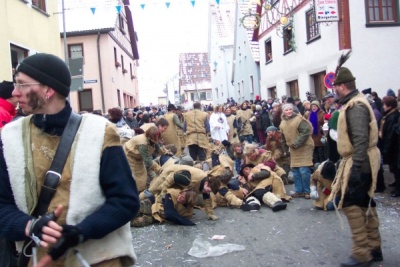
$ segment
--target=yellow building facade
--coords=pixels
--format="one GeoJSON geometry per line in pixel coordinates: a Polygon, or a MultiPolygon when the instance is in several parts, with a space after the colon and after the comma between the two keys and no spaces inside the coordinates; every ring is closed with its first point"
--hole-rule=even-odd
{"type": "Polygon", "coordinates": [[[13,77],[13,69],[26,57],[39,52],[51,53],[63,58],[62,51],[60,48],[60,43],[59,20],[62,20],[61,13],[58,9],[57,1],[35,0],[0,0],[0,59],[2,60],[0,70],[0,81],[5,80],[11,81],[13,77]]]}

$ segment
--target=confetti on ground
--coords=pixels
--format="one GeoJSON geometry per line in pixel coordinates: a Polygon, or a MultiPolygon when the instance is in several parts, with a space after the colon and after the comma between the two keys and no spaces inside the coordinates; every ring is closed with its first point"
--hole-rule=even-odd
{"type": "Polygon", "coordinates": [[[222,240],[227,236],[225,235],[215,235],[212,237],[208,239],[215,240],[222,240]]]}

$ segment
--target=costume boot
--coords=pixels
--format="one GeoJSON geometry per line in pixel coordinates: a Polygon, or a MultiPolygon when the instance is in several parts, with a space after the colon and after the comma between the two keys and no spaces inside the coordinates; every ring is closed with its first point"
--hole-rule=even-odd
{"type": "Polygon", "coordinates": [[[271,207],[274,212],[286,209],[287,204],[282,202],[282,200],[280,199],[274,194],[270,192],[268,192],[263,195],[262,200],[264,203],[270,207],[271,207]]]}
{"type": "Polygon", "coordinates": [[[142,215],[137,217],[132,220],[131,221],[131,227],[142,227],[150,225],[154,223],[155,221],[152,215],[142,215]]]}
{"type": "Polygon", "coordinates": [[[219,219],[218,216],[215,215],[213,209],[212,205],[212,201],[210,197],[209,199],[205,199],[204,202],[204,206],[205,212],[207,216],[208,219],[213,220],[217,220],[219,219]]]}
{"type": "Polygon", "coordinates": [[[366,220],[363,210],[361,207],[355,205],[343,208],[343,211],[346,216],[348,220],[349,226],[351,231],[353,244],[352,249],[352,256],[342,263],[342,266],[370,266],[368,265],[361,265],[369,263],[372,259],[368,245],[368,236],[366,220]]]}
{"type": "Polygon", "coordinates": [[[376,207],[370,207],[369,209],[367,208],[362,208],[364,215],[365,213],[366,219],[366,226],[368,237],[368,245],[371,252],[372,258],[373,256],[373,261],[383,261],[383,257],[381,247],[381,239],[379,229],[379,218],[376,209],[376,207]]]}

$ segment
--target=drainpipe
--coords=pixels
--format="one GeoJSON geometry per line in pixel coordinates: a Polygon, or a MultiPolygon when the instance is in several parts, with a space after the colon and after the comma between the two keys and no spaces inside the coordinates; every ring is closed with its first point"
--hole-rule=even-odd
{"type": "Polygon", "coordinates": [[[105,108],[104,93],[103,83],[102,74],[101,58],[100,47],[100,37],[101,35],[99,31],[98,33],[97,40],[97,44],[98,62],[99,71],[100,87],[101,94],[102,106],[102,112],[105,112],[105,108]]]}

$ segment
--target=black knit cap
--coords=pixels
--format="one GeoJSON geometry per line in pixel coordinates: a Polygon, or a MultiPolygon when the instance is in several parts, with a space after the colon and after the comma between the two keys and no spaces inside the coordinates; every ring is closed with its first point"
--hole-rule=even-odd
{"type": "Polygon", "coordinates": [[[17,67],[16,72],[21,72],[27,75],[36,80],[42,84],[50,87],[63,96],[67,97],[69,95],[71,82],[71,75],[69,70],[67,66],[62,59],[56,56],[50,54],[42,53],[38,53],[27,58],[22,61],[17,67]]]}
{"type": "Polygon", "coordinates": [[[0,83],[0,98],[7,99],[11,98],[12,96],[12,92],[14,89],[14,87],[13,82],[5,81],[4,81],[0,83]]]}

